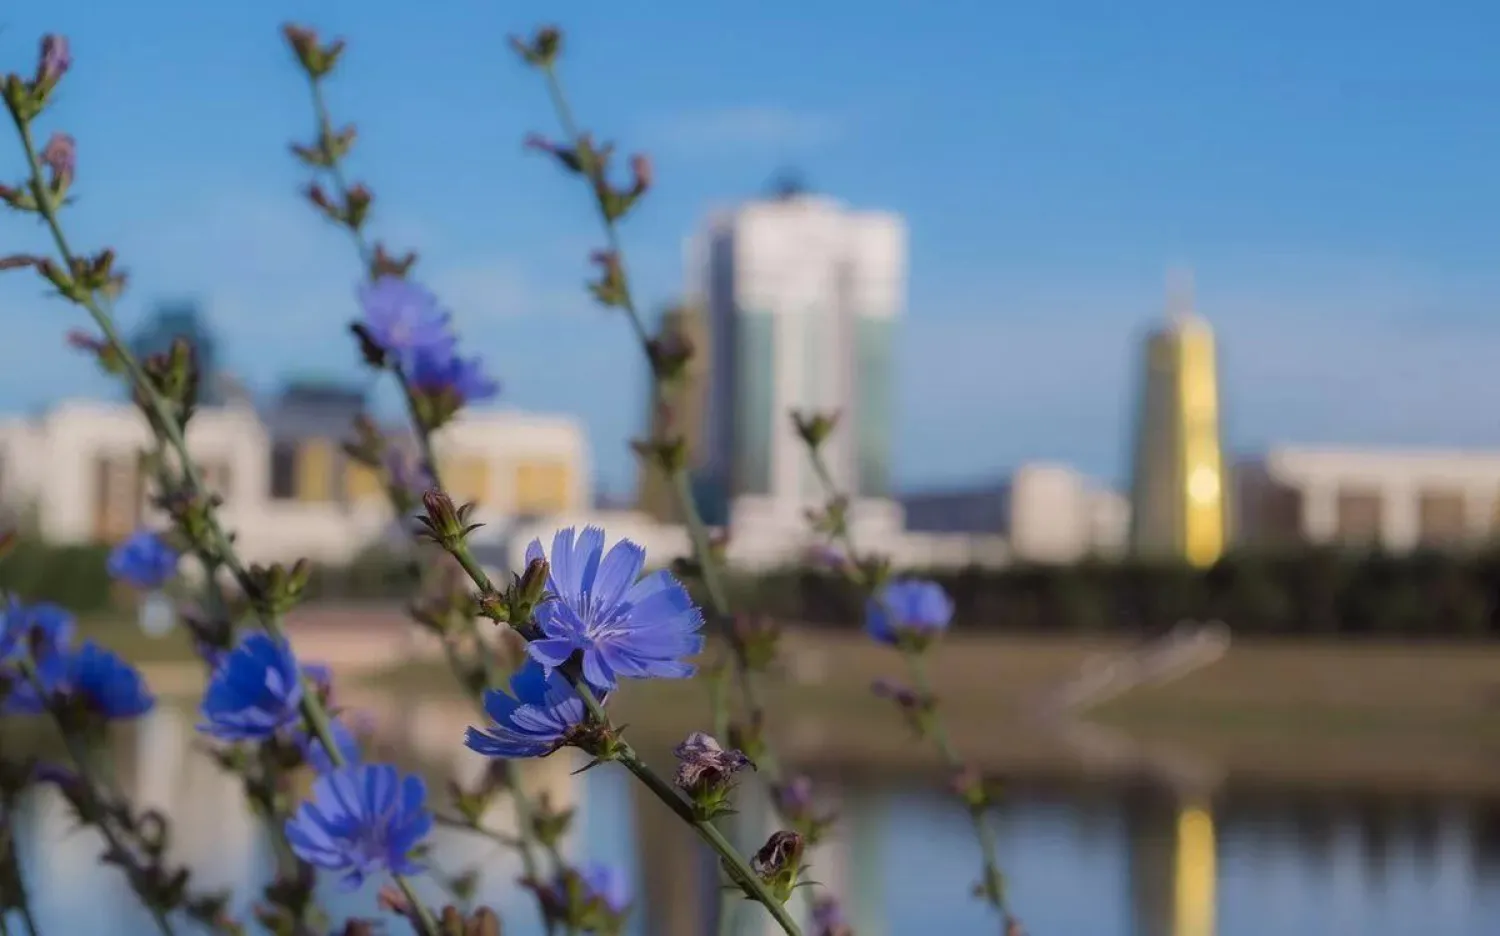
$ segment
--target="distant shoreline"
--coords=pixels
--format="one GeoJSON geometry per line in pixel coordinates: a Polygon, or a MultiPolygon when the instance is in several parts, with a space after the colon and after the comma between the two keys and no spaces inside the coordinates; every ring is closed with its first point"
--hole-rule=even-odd
{"type": "MultiPolygon", "coordinates": [[[[1459,792],[1495,792],[1500,771],[1500,645],[1294,639],[1242,639],[1218,662],[1166,684],[1139,688],[1071,723],[1040,724],[1026,715],[1045,692],[1076,674],[1088,658],[1130,647],[1130,640],[956,634],[937,651],[932,667],[958,744],[982,769],[1002,774],[1049,774],[1156,777],[1174,785],[1209,790],[1227,778],[1333,786],[1352,785],[1459,792]]],[[[900,675],[896,659],[858,635],[808,627],[786,633],[782,684],[772,690],[772,721],[785,759],[821,770],[932,771],[937,765],[921,745],[912,745],[899,718],[867,695],[873,677],[900,675]]],[[[304,658],[330,663],[359,704],[421,696],[436,703],[452,694],[455,722],[467,721],[472,710],[457,697],[434,642],[388,608],[307,609],[292,619],[292,636],[304,658]]],[[[618,700],[621,716],[641,744],[662,747],[701,725],[707,689],[694,683],[631,684],[618,700]]],[[[152,684],[163,695],[193,695],[202,689],[199,665],[167,652],[169,641],[150,641],[154,658],[141,661],[152,684]]],[[[92,635],[128,653],[146,638],[116,622],[92,635]]]]}

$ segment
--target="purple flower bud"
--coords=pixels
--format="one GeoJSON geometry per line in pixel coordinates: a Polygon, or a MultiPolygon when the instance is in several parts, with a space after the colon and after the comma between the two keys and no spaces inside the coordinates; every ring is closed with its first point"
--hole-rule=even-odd
{"type": "Polygon", "coordinates": [[[724,750],[716,739],[703,732],[695,732],[673,750],[679,761],[674,781],[693,801],[703,818],[711,818],[729,810],[728,800],[739,771],[753,764],[745,754],[737,750],[724,750]]]}
{"type": "Polygon", "coordinates": [[[811,936],[854,936],[854,932],[844,915],[838,901],[833,896],[826,894],[820,894],[813,904],[811,936]]]}
{"type": "Polygon", "coordinates": [[[801,862],[805,845],[804,838],[795,832],[782,830],[773,833],[750,861],[751,868],[775,898],[784,903],[790,896],[797,883],[803,869],[801,862]]]}
{"type": "Polygon", "coordinates": [[[64,76],[71,66],[72,58],[69,43],[66,37],[54,34],[49,34],[42,37],[40,57],[36,81],[40,85],[54,85],[64,76]]]}
{"type": "Polygon", "coordinates": [[[76,147],[74,139],[68,134],[57,132],[52,135],[40,154],[40,161],[51,170],[55,182],[65,186],[73,180],[76,167],[76,147]]]}

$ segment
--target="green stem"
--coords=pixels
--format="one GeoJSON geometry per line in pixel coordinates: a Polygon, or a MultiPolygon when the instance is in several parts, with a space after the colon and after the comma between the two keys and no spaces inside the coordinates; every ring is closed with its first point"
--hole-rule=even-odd
{"type": "MultiPolygon", "coordinates": [[[[137,391],[143,399],[155,431],[164,436],[180,459],[184,478],[191,492],[200,497],[208,496],[201,473],[190,454],[182,427],[170,405],[151,383],[139,361],[126,345],[96,292],[90,291],[81,297],[81,302],[124,367],[137,391]]],[[[45,182],[39,157],[29,124],[11,108],[11,115],[25,151],[31,176],[30,185],[38,207],[66,269],[74,270],[75,258],[60,224],[55,201],[45,182]]],[[[300,711],[310,731],[323,745],[335,767],[344,766],[344,759],[333,737],[329,720],[310,678],[303,674],[303,695],[300,711]]],[[[247,595],[256,596],[256,588],[213,509],[206,510],[206,526],[212,548],[224,567],[228,568],[247,595]]],[[[258,616],[266,632],[281,642],[287,642],[287,635],[278,616],[256,602],[258,616]]],[[[419,903],[415,906],[419,931],[426,936],[438,936],[436,923],[427,907],[419,903]]],[[[397,884],[405,885],[398,874],[397,884]]]]}
{"type": "MultiPolygon", "coordinates": [[[[1008,902],[998,859],[998,848],[995,836],[982,810],[970,807],[968,811],[982,855],[985,896],[1000,916],[1007,933],[1016,921],[1008,902]]],[[[927,721],[927,733],[948,768],[955,772],[963,769],[965,765],[935,705],[935,698],[923,653],[904,648],[900,651],[914,686],[921,696],[934,706],[927,721]]],[[[842,518],[833,535],[847,553],[846,574],[855,585],[873,597],[873,584],[858,565],[856,546],[846,520],[842,518]]],[[[841,496],[819,447],[808,445],[810,462],[827,496],[833,501],[841,496]]]]}
{"type": "MultiPolygon", "coordinates": [[[[521,786],[520,770],[514,763],[506,761],[504,770],[520,834],[516,845],[524,872],[530,878],[538,875],[538,864],[533,847],[532,810],[529,799],[521,786]]],[[[416,397],[404,371],[397,364],[392,369],[398,381],[410,422],[417,439],[423,468],[432,484],[442,490],[441,475],[430,432],[419,415],[416,397]]],[[[320,139],[328,138],[332,133],[331,113],[326,103],[321,78],[310,78],[309,83],[320,139]]],[[[361,229],[348,228],[367,276],[373,280],[375,252],[361,229]]],[[[340,160],[335,159],[325,168],[340,200],[346,202],[350,187],[340,160]]],[[[456,676],[461,673],[450,657],[451,666],[456,676]]],[[[487,675],[490,671],[489,660],[486,654],[484,659],[487,675]]],[[[482,699],[475,700],[482,713],[482,699]]],[[[399,512],[400,508],[392,498],[393,507],[399,512]]]]}
{"type": "MultiPolygon", "coordinates": [[[[792,936],[800,936],[800,928],[784,905],[773,897],[745,859],[712,823],[701,818],[692,805],[675,787],[649,767],[628,743],[621,739],[616,741],[617,747],[615,758],[685,822],[721,857],[732,878],[743,887],[746,893],[766,908],[784,932],[792,936]]],[[[594,721],[608,729],[613,737],[619,738],[603,707],[586,682],[570,673],[565,673],[594,721]]]]}
{"type": "MultiPolygon", "coordinates": [[[[692,494],[688,471],[680,469],[671,472],[669,480],[709,597],[710,607],[730,648],[743,703],[752,722],[765,724],[765,708],[754,687],[754,675],[748,664],[744,646],[734,631],[731,611],[721,569],[712,554],[708,530],[692,494]]],[[[650,339],[631,288],[617,223],[609,214],[596,190],[594,202],[609,250],[621,270],[623,310],[642,352],[651,362],[650,339]]],[[[584,153],[583,137],[554,65],[542,68],[548,93],[564,135],[580,154],[584,153]]],[[[757,760],[758,771],[773,785],[780,783],[780,771],[773,747],[762,737],[762,750],[757,760]]],[[[711,695],[715,726],[729,723],[725,700],[718,693],[711,695]]],[[[585,165],[582,170],[591,183],[597,185],[605,182],[603,166],[585,165]]],[[[659,404],[664,401],[660,381],[655,381],[654,393],[659,404]]]]}

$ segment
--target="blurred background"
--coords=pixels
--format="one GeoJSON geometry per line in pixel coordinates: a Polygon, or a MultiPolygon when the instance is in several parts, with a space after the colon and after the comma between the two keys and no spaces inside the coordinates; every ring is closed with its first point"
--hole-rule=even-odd
{"type": "MultiPolygon", "coordinates": [[[[1479,3],[1264,3],[1233,9],[1174,2],[1033,5],[767,2],[736,8],[664,0],[650,6],[582,3],[567,11],[563,77],[595,135],[654,158],[657,184],[623,231],[636,291],[699,350],[673,404],[688,417],[695,497],[710,522],[729,529],[735,607],[781,619],[789,631],[770,716],[783,759],[823,782],[841,821],[812,875],[844,896],[860,936],[993,932],[985,906],[969,897],[980,855],[938,760],[867,689],[900,662],[859,635],[861,609],[844,584],[806,565],[819,543],[804,519],[819,490],[787,415],[792,408],[840,411],[829,457],[861,545],[946,584],[958,615],[933,664],[957,747],[1006,790],[996,821],[1014,906],[1034,936],[1475,936],[1500,932],[1500,471],[1499,273],[1500,66],[1492,53],[1500,11],[1479,3]]],[[[520,141],[556,132],[544,90],[504,43],[560,12],[540,2],[202,4],[146,0],[128,6],[62,2],[12,10],[0,35],[8,70],[29,71],[40,33],[68,34],[77,60],[47,121],[79,138],[77,197],[65,220],[77,244],[116,247],[132,281],[118,314],[144,353],[185,335],[197,349],[209,391],[190,438],[247,561],[313,561],[313,595],[289,622],[301,658],[329,662],[381,751],[440,780],[483,770],[459,742],[471,717],[434,644],[407,621],[406,539],[376,479],[341,451],[356,414],[399,425],[400,404],[362,368],[350,337],[358,257],[296,194],[305,178],[285,146],[313,132],[306,88],[276,32],[289,19],[351,40],[329,95],[335,119],[359,126],[351,170],[376,192],[373,229],[395,251],[419,251],[418,271],[504,386],[499,404],[470,410],[438,439],[452,494],[479,502],[477,546],[494,570],[511,570],[527,542],[565,525],[597,523],[666,563],[689,548],[670,499],[628,449],[652,422],[647,369],[623,319],[593,306],[581,284],[600,236],[584,189],[520,141]]],[[[153,517],[136,464],[146,433],[121,389],[62,341],[76,312],[15,275],[0,280],[0,512],[26,535],[0,585],[78,611],[84,631],[142,664],[163,705],[114,741],[124,787],[177,818],[176,851],[249,905],[272,861],[234,781],[192,748],[201,672],[184,633],[111,585],[102,565],[110,545],[153,517]]],[[[569,852],[630,866],[640,895],[636,934],[698,936],[714,893],[713,868],[667,814],[610,768],[579,774],[565,753],[530,766],[529,782],[581,811],[569,852]]],[[[128,892],[56,800],[38,794],[23,817],[20,848],[46,931],[147,933],[128,892]]],[[[659,757],[708,714],[704,685],[630,685],[617,701],[638,745],[659,757]]],[[[510,854],[446,831],[437,836],[443,874],[481,867],[478,891],[519,935],[541,931],[510,854]]],[[[7,252],[43,252],[43,233],[18,215],[3,218],[7,252]]],[[[3,725],[4,748],[50,750],[46,731],[3,725]]],[[[764,837],[770,814],[747,796],[740,832],[764,837]]],[[[373,913],[374,891],[340,897],[347,912],[373,913]]]]}

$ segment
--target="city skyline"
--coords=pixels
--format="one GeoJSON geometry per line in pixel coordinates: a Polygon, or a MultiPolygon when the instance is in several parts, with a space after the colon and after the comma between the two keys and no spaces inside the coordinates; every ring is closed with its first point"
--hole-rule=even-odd
{"type": "MultiPolygon", "coordinates": [[[[987,480],[1033,457],[1066,461],[1119,484],[1126,476],[1134,346],[1160,315],[1162,269],[1186,261],[1197,270],[1202,310],[1221,340],[1228,450],[1253,450],[1273,441],[1492,447],[1498,435],[1483,403],[1499,395],[1500,275],[1493,270],[1500,191],[1491,167],[1499,131],[1486,103],[1500,97],[1500,68],[1479,41],[1496,26],[1493,11],[1416,19],[1335,2],[1310,13],[1278,1],[1249,13],[1159,3],[1130,17],[978,7],[946,20],[919,20],[880,3],[830,6],[784,35],[775,2],[752,15],[664,5],[649,11],[600,8],[571,26],[565,75],[588,124],[657,160],[658,188],[623,232],[643,301],[652,308],[671,301],[681,280],[679,240],[709,208],[750,198],[780,165],[799,164],[813,186],[851,204],[900,212],[912,233],[912,292],[897,352],[895,479],[901,489],[987,480]],[[673,46],[674,69],[643,68],[638,48],[673,46]]],[[[263,392],[286,372],[362,378],[341,326],[353,313],[353,249],[298,202],[285,140],[309,132],[308,101],[267,14],[237,9],[206,21],[182,0],[157,0],[120,10],[15,10],[0,40],[8,69],[30,68],[32,34],[57,29],[74,38],[77,70],[49,123],[79,137],[80,175],[67,223],[81,245],[115,245],[134,280],[121,314],[134,325],[160,297],[197,296],[223,341],[225,364],[263,392]]],[[[419,271],[454,310],[472,348],[492,360],[509,405],[577,414],[587,425],[606,490],[630,490],[635,466],[625,440],[640,432],[646,373],[619,317],[592,308],[579,286],[598,235],[576,182],[519,146],[526,131],[552,127],[541,88],[509,58],[501,37],[550,12],[535,2],[499,13],[476,2],[439,4],[425,19],[384,3],[287,4],[284,14],[350,37],[347,71],[329,91],[337,119],[360,125],[355,173],[375,187],[377,233],[425,254],[419,271]],[[428,166],[437,148],[460,198],[435,198],[428,166]]],[[[23,275],[0,278],[9,339],[0,350],[0,410],[17,411],[76,393],[113,395],[113,387],[61,341],[82,320],[23,275]]],[[[26,218],[0,221],[14,250],[45,246],[26,218]]]]}

